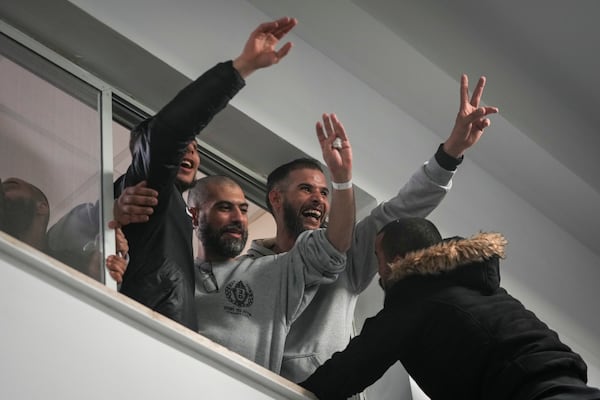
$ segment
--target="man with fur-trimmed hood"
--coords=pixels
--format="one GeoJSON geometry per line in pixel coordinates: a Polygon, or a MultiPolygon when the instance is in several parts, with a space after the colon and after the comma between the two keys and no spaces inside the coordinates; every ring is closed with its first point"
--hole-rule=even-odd
{"type": "Polygon", "coordinates": [[[421,218],[406,218],[389,223],[378,234],[375,246],[382,286],[386,292],[383,310],[366,321],[360,335],[353,339],[345,350],[337,353],[301,385],[312,391],[321,399],[344,399],[363,390],[381,377],[390,366],[399,361],[427,395],[433,399],[600,399],[600,390],[586,386],[587,368],[581,357],[560,341],[558,335],[500,286],[499,259],[504,257],[507,240],[499,233],[481,233],[467,239],[455,238],[443,240],[437,228],[428,220],[421,218]]]}

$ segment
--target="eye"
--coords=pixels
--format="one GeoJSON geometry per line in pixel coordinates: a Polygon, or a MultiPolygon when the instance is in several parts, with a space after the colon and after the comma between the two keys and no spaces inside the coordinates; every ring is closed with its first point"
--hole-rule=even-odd
{"type": "Polygon", "coordinates": [[[328,197],[329,193],[329,191],[327,190],[323,190],[322,189],[321,194],[324,197],[328,197]]]}
{"type": "Polygon", "coordinates": [[[217,208],[221,211],[227,211],[231,210],[231,205],[229,204],[222,204],[217,208]]]}
{"type": "Polygon", "coordinates": [[[248,207],[247,205],[244,205],[240,206],[240,212],[243,214],[247,214],[248,212],[248,207]]]}

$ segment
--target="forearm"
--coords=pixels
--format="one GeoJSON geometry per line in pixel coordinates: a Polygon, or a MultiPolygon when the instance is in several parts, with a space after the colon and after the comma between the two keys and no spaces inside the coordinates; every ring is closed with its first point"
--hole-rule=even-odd
{"type": "Polygon", "coordinates": [[[333,189],[330,213],[326,235],[331,244],[339,251],[344,253],[349,250],[352,242],[353,233],[355,222],[355,205],[354,190],[351,188],[340,190],[333,189]]]}
{"type": "Polygon", "coordinates": [[[172,137],[180,140],[191,139],[202,129],[206,126],[215,115],[226,106],[229,102],[245,84],[239,73],[233,68],[232,61],[227,61],[219,64],[207,71],[177,94],[168,104],[159,111],[154,118],[170,130],[165,133],[172,137]]]}
{"type": "Polygon", "coordinates": [[[147,178],[149,187],[159,190],[171,184],[175,178],[180,162],[190,141],[211,121],[213,117],[227,105],[230,100],[245,84],[239,74],[232,66],[232,62],[224,62],[216,65],[182,90],[165,106],[153,117],[142,123],[137,129],[137,137],[134,148],[131,172],[134,176],[127,179],[127,186],[133,185],[147,178]]]}

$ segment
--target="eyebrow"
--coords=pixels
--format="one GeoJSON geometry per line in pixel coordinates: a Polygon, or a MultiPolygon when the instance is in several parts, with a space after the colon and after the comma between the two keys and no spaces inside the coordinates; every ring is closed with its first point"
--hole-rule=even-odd
{"type": "Polygon", "coordinates": [[[224,205],[229,205],[243,207],[249,207],[249,203],[247,202],[236,203],[232,201],[226,200],[220,200],[222,201],[217,201],[215,204],[215,206],[224,205]]]}

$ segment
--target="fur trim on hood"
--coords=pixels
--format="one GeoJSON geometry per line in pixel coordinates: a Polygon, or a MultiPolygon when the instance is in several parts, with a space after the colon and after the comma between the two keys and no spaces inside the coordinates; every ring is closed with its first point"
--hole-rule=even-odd
{"type": "Polygon", "coordinates": [[[387,283],[396,282],[410,275],[434,275],[456,269],[459,265],[482,261],[497,256],[501,258],[505,258],[505,247],[508,243],[501,233],[483,233],[483,232],[466,239],[453,239],[436,244],[425,249],[407,253],[404,257],[387,264],[392,269],[387,283]]]}

